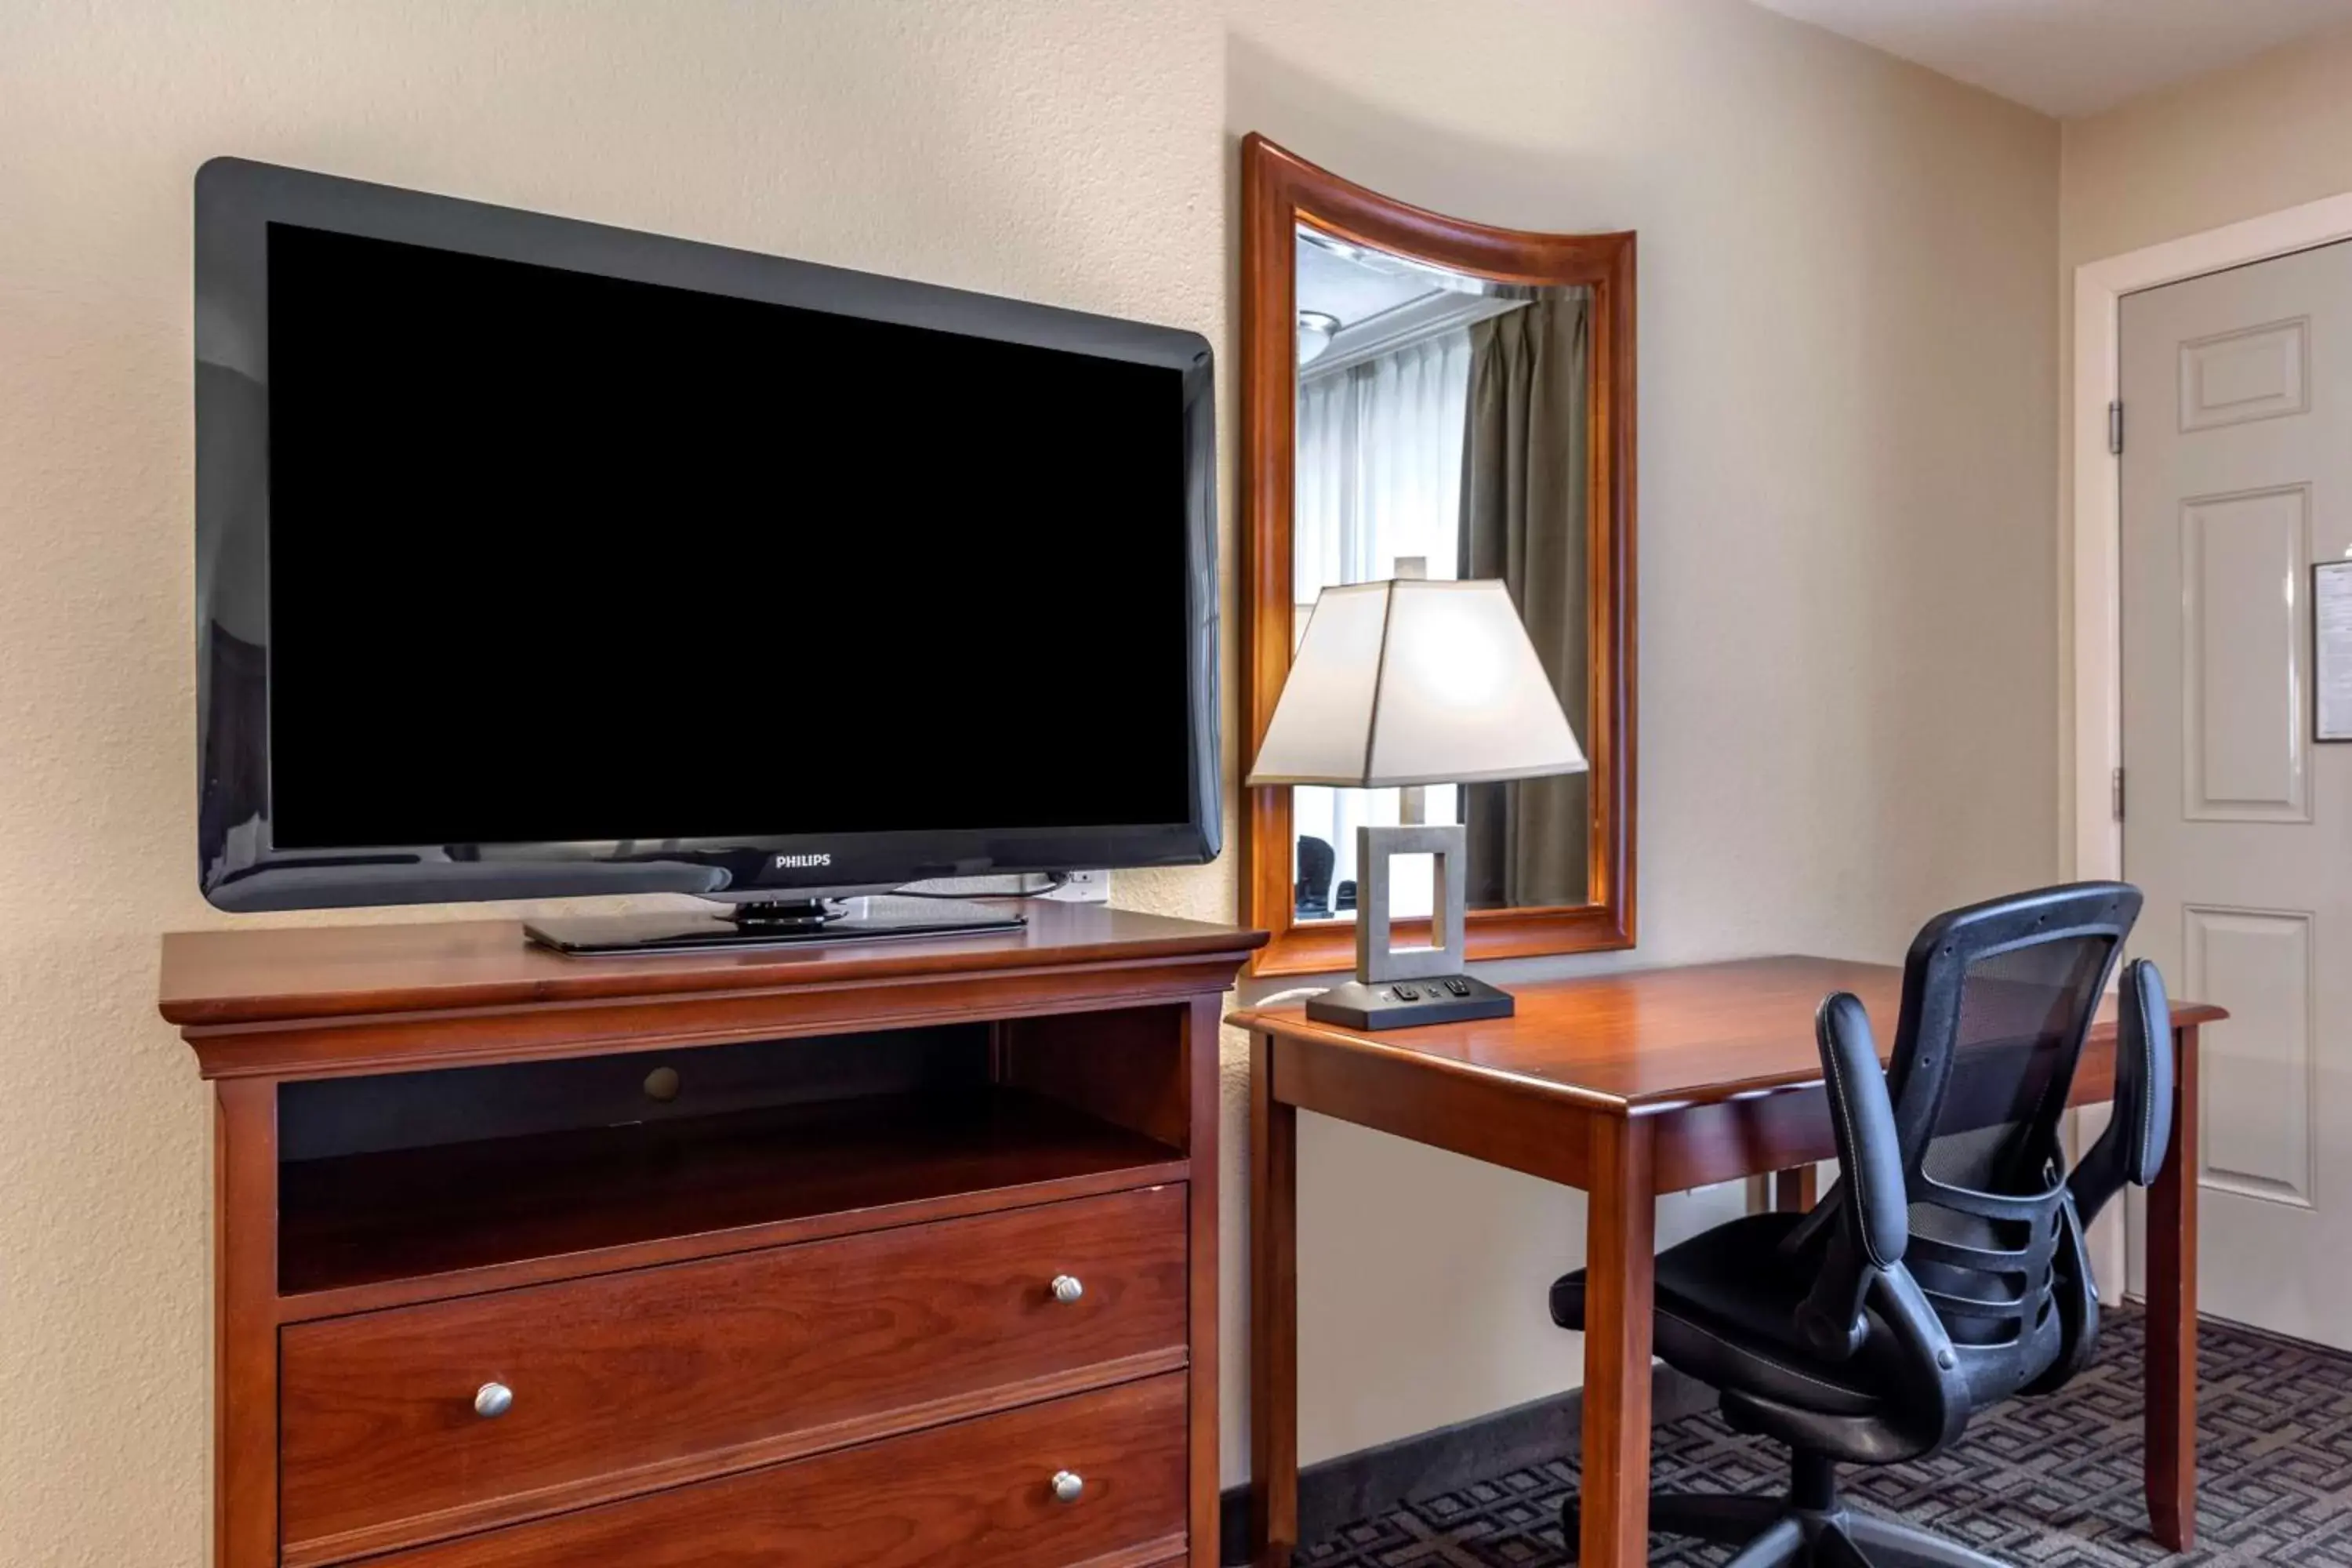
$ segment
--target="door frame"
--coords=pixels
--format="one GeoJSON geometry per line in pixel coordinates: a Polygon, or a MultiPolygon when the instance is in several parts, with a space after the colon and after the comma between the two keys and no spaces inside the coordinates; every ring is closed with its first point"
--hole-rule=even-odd
{"type": "MultiPolygon", "coordinates": [[[[2061,780],[2062,812],[2071,808],[2069,840],[2073,874],[2079,879],[2121,878],[2123,870],[2123,825],[2113,810],[2112,781],[2122,763],[2121,534],[2120,458],[2109,452],[2108,411],[2120,394],[2120,300],[2123,295],[2352,238],[2352,193],[2346,193],[2076,266],[2074,289],[2073,394],[2067,415],[2074,483],[2064,529],[2072,563],[2071,766],[2061,780]]],[[[2095,1227],[2091,1240],[2095,1270],[2104,1279],[2128,1280],[2125,1226],[2113,1217],[2095,1227]]],[[[2084,1112],[2076,1135],[2084,1144],[2104,1125],[2105,1110],[2084,1112]]]]}

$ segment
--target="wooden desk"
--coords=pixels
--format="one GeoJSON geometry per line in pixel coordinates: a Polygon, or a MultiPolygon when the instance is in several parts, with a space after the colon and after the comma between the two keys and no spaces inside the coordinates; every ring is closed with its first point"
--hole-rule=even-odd
{"type": "MultiPolygon", "coordinates": [[[[1516,1018],[1368,1034],[1307,1021],[1297,1009],[1237,1012],[1230,1021],[1252,1033],[1253,1537],[1259,1568],[1283,1568],[1297,1545],[1296,1111],[1301,1108],[1580,1188],[1589,1194],[1580,1563],[1587,1568],[1630,1568],[1647,1560],[1654,1199],[1657,1195],[1835,1157],[1814,1034],[1814,1010],[1828,992],[1852,990],[1867,1006],[1882,1047],[1892,1047],[1902,984],[1899,968],[1802,957],[1779,957],[1518,986],[1516,1018]]],[[[2191,1545],[2194,1519],[2196,1184],[2187,1167],[2197,1136],[2197,1028],[2227,1015],[2208,1005],[2174,1004],[2179,1085],[2169,1152],[2148,1202],[2146,1494],[2156,1537],[2177,1552],[2191,1545]]],[[[2072,1099],[2080,1105],[2111,1097],[2116,1033],[2110,1009],[2087,1043],[2072,1099]]]]}

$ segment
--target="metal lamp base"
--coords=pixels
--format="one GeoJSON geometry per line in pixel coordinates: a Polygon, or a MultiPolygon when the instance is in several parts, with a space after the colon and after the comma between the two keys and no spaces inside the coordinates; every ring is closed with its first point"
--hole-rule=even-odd
{"type": "Polygon", "coordinates": [[[1365,1031],[1509,1016],[1515,1014],[1515,999],[1510,994],[1473,976],[1454,975],[1426,979],[1370,984],[1353,980],[1306,1001],[1305,1009],[1307,1018],[1365,1031]]]}
{"type": "Polygon", "coordinates": [[[1460,824],[1359,827],[1358,842],[1357,979],[1307,1002],[1307,1017],[1366,1031],[1511,1016],[1516,1008],[1509,993],[1463,973],[1465,948],[1466,832],[1460,824]],[[1399,950],[1391,945],[1391,858],[1415,852],[1433,857],[1431,945],[1399,950]]]}

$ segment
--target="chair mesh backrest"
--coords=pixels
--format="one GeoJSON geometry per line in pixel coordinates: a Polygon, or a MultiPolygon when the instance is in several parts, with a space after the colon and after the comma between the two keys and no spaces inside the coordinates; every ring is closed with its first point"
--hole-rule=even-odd
{"type": "Polygon", "coordinates": [[[1336,861],[1336,851],[1330,843],[1314,836],[1302,836],[1297,842],[1298,891],[1307,898],[1320,902],[1328,896],[1336,861]]]}
{"type": "Polygon", "coordinates": [[[2064,1190],[2060,1128],[2082,1047],[2140,901],[2136,889],[2105,882],[2049,889],[1952,912],[1930,922],[1912,947],[1890,1081],[1909,1202],[1908,1267],[1956,1343],[1991,1346],[2023,1340],[2044,1325],[2053,1309],[2052,1271],[2064,1190]]]}

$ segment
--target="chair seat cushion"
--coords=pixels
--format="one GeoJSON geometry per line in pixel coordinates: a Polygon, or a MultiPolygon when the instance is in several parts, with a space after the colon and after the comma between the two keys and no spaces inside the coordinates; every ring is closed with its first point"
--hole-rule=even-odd
{"type": "MultiPolygon", "coordinates": [[[[1875,1322],[1860,1353],[1843,1363],[1820,1357],[1808,1348],[1796,1328],[1796,1310],[1819,1269],[1815,1258],[1784,1256],[1780,1247],[1802,1215],[1772,1212],[1727,1222],[1659,1255],[1655,1261],[1654,1344],[1657,1355],[1670,1365],[1724,1391],[1752,1394],[1773,1402],[1830,1415],[1875,1415],[1898,1385],[1891,1337],[1875,1322]]],[[[1584,1327],[1586,1276],[1580,1269],[1556,1281],[1550,1291],[1550,1312],[1558,1325],[1580,1331],[1584,1327]]]]}

